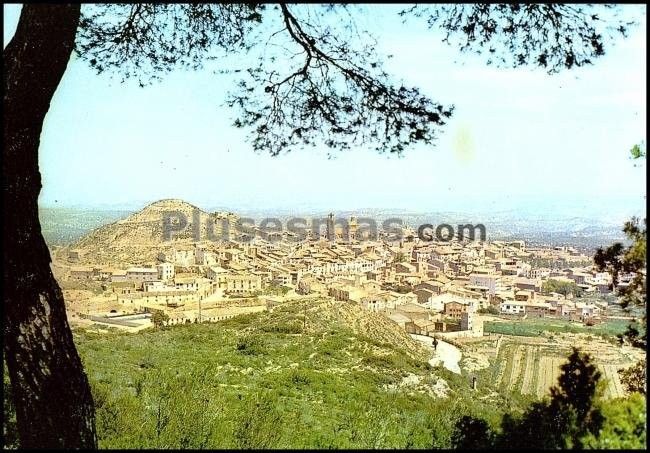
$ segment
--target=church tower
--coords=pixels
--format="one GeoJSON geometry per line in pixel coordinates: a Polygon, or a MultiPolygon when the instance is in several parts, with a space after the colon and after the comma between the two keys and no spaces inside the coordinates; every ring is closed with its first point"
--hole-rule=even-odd
{"type": "Polygon", "coordinates": [[[352,216],[350,218],[348,232],[348,240],[350,241],[354,241],[357,239],[356,235],[358,226],[356,217],[352,216]]]}
{"type": "Polygon", "coordinates": [[[328,241],[334,241],[335,237],[334,218],[334,214],[331,212],[328,216],[326,227],[326,236],[328,241]]]}

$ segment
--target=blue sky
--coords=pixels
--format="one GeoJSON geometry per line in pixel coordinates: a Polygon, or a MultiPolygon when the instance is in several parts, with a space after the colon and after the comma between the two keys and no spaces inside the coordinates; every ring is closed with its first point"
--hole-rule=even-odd
{"type": "MultiPolygon", "coordinates": [[[[456,110],[435,147],[418,146],[408,150],[402,158],[383,156],[364,149],[350,150],[328,160],[326,148],[297,151],[274,158],[253,152],[243,131],[232,128],[233,113],[223,106],[225,82],[210,71],[175,72],[146,89],[93,73],[84,62],[73,57],[56,93],[41,136],[40,162],[44,185],[39,202],[45,206],[138,207],[161,198],[181,198],[205,208],[221,206],[235,210],[256,207],[292,209],[323,209],[396,208],[421,211],[488,210],[575,205],[598,212],[616,204],[638,211],[645,203],[645,168],[635,168],[628,158],[628,148],[646,137],[646,7],[633,6],[639,25],[592,66],[550,76],[540,70],[491,68],[481,58],[462,54],[440,42],[441,36],[415,24],[402,25],[389,7],[368,6],[360,24],[378,32],[378,50],[395,55],[386,65],[390,72],[423,90],[439,103],[456,105],[456,110]]],[[[4,5],[5,44],[12,35],[19,15],[19,5],[4,5]]]]}

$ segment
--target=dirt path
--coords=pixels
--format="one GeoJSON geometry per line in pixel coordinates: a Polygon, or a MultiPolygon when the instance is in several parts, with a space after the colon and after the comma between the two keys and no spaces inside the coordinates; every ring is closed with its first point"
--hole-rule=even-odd
{"type": "Polygon", "coordinates": [[[441,340],[438,340],[437,350],[433,350],[431,343],[433,338],[427,336],[411,334],[411,337],[427,345],[433,351],[433,356],[429,361],[430,366],[436,366],[441,363],[446,368],[454,373],[461,374],[459,363],[461,359],[462,355],[461,351],[455,346],[441,340]]]}

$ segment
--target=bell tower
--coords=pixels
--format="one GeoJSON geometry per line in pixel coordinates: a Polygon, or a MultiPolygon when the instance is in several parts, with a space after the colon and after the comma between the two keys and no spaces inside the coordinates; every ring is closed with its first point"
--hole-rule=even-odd
{"type": "Polygon", "coordinates": [[[348,232],[348,239],[349,241],[353,241],[357,239],[356,235],[358,226],[356,217],[352,216],[350,218],[348,232]]]}
{"type": "Polygon", "coordinates": [[[326,227],[326,236],[328,241],[334,241],[335,237],[334,219],[334,215],[335,214],[331,213],[328,215],[326,227]]]}

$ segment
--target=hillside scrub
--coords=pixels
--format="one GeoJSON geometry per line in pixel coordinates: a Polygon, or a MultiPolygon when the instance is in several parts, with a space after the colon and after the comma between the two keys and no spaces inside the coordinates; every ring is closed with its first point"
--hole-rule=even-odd
{"type": "MultiPolygon", "coordinates": [[[[505,407],[503,400],[473,398],[489,392],[471,393],[469,381],[441,368],[432,369],[427,363],[428,353],[394,324],[382,325],[385,319],[340,302],[337,307],[326,301],[311,300],[284,304],[273,311],[239,316],[219,323],[182,325],[147,330],[132,334],[116,333],[100,334],[85,330],[75,331],[75,341],[88,373],[97,410],[97,429],[100,448],[448,448],[455,422],[463,413],[498,421],[499,412],[493,407],[505,407]],[[306,333],[286,333],[280,326],[301,318],[306,311],[306,333]],[[442,379],[450,384],[447,397],[437,397],[429,388],[442,379]],[[392,335],[404,342],[393,344],[386,339],[392,335]],[[418,385],[405,385],[413,376],[418,385]],[[372,329],[378,325],[383,326],[384,332],[372,329]]],[[[5,403],[5,415],[11,417],[11,411],[5,403]]]]}

